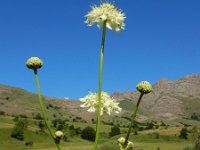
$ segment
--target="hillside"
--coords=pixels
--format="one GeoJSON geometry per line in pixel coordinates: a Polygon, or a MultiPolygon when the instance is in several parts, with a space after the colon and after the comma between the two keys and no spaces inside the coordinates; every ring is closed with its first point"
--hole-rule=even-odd
{"type": "MultiPolygon", "coordinates": [[[[37,95],[29,92],[25,90],[19,88],[7,86],[5,85],[0,85],[0,111],[2,111],[10,115],[16,115],[20,114],[29,116],[33,116],[40,112],[39,104],[37,95]]],[[[62,99],[46,97],[43,97],[44,102],[46,107],[46,111],[47,111],[49,117],[67,117],[71,116],[71,118],[76,115],[77,112],[79,112],[79,108],[80,102],[78,101],[74,101],[62,99]],[[72,114],[71,112],[73,112],[73,116],[72,114]]]]}
{"type": "MultiPolygon", "coordinates": [[[[200,104],[200,74],[192,74],[194,75],[189,75],[177,80],[169,80],[165,78],[158,81],[153,87],[154,91],[148,95],[144,95],[143,100],[142,100],[140,109],[142,113],[141,119],[150,118],[159,118],[171,120],[188,117],[193,113],[200,114],[200,108],[199,110],[200,104]]],[[[138,92],[126,91],[125,93],[115,92],[112,96],[120,101],[124,103],[129,103],[133,101],[133,103],[136,103],[139,94],[138,92]]]]}
{"type": "MultiPolygon", "coordinates": [[[[144,95],[139,111],[138,120],[143,121],[150,119],[162,119],[175,121],[179,122],[184,118],[190,118],[191,114],[194,113],[200,115],[200,74],[192,74],[176,80],[169,80],[165,78],[160,80],[153,86],[154,90],[153,92],[147,95],[144,95]]],[[[0,85],[0,110],[10,115],[23,114],[30,116],[34,116],[40,111],[38,102],[37,95],[29,92],[20,88],[12,87],[4,85],[0,85]]],[[[89,120],[95,118],[94,114],[89,113],[79,107],[81,103],[79,101],[62,99],[46,97],[43,97],[46,106],[46,110],[50,118],[55,117],[63,117],[69,119],[80,117],[80,121],[89,120]]],[[[115,92],[111,95],[119,101],[120,101],[120,105],[123,109],[123,112],[118,116],[123,117],[129,117],[136,103],[139,93],[134,91],[127,91],[123,93],[115,92]]],[[[108,120],[111,118],[107,116],[103,116],[108,120]]],[[[112,118],[116,116],[112,116],[112,118]]]]}

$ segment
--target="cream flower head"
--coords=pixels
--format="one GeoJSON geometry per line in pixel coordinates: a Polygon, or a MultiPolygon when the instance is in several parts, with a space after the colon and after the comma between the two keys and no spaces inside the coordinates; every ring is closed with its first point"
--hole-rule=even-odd
{"type": "Polygon", "coordinates": [[[118,140],[118,143],[120,150],[133,150],[134,145],[133,142],[129,141],[128,142],[126,146],[125,143],[125,138],[124,137],[120,137],[118,140]]]}
{"type": "Polygon", "coordinates": [[[102,27],[105,21],[106,23],[106,27],[116,32],[120,32],[121,29],[124,29],[125,24],[124,23],[125,18],[126,18],[124,13],[122,13],[122,11],[117,8],[112,4],[107,2],[104,3],[102,3],[98,8],[96,5],[92,6],[92,10],[84,17],[88,17],[87,18],[85,22],[86,23],[90,26],[92,26],[96,22],[98,27],[102,27]]]}
{"type": "Polygon", "coordinates": [[[56,137],[60,138],[64,136],[63,132],[61,131],[56,131],[55,134],[56,137]]]}
{"type": "Polygon", "coordinates": [[[153,91],[153,88],[151,84],[147,81],[143,81],[141,82],[136,85],[136,89],[140,92],[144,94],[147,94],[153,91]]]}
{"type": "Polygon", "coordinates": [[[133,142],[129,141],[128,140],[127,149],[132,149],[134,146],[133,142]]]}
{"type": "Polygon", "coordinates": [[[123,145],[125,141],[125,138],[124,137],[120,137],[118,140],[118,143],[123,145]]]}
{"type": "MultiPolygon", "coordinates": [[[[119,106],[118,107],[119,103],[117,103],[115,99],[110,97],[108,94],[108,93],[102,91],[101,94],[101,114],[102,116],[104,111],[105,112],[109,115],[111,115],[112,112],[118,113],[122,110],[119,106]]],[[[98,106],[98,93],[94,93],[90,92],[88,95],[83,98],[80,98],[80,101],[85,103],[81,105],[80,106],[80,107],[87,108],[88,108],[88,112],[95,112],[98,106]]]]}
{"type": "Polygon", "coordinates": [[[29,69],[33,69],[34,70],[38,69],[42,67],[43,63],[41,59],[37,57],[32,57],[28,59],[26,63],[26,65],[29,69]]]}

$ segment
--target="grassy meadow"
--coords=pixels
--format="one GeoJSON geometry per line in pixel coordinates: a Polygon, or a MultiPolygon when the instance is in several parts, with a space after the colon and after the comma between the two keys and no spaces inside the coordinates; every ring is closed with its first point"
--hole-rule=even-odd
{"type": "MultiPolygon", "coordinates": [[[[14,124],[13,117],[7,116],[0,116],[0,150],[40,150],[56,150],[55,146],[50,136],[46,133],[41,133],[36,131],[40,130],[34,122],[34,119],[28,119],[29,121],[28,129],[25,132],[25,141],[20,141],[10,137],[14,124]],[[33,141],[33,146],[26,146],[24,142],[33,141]]],[[[182,150],[187,147],[193,147],[193,138],[192,133],[189,133],[187,140],[179,138],[179,134],[182,127],[161,127],[157,129],[146,130],[142,131],[138,131],[137,135],[133,134],[131,135],[130,140],[134,142],[134,146],[136,150],[182,150]]],[[[117,139],[123,135],[125,138],[127,128],[120,128],[122,134],[113,137],[109,137],[108,134],[112,126],[108,125],[102,125],[101,130],[101,137],[99,146],[99,150],[118,150],[117,139]]],[[[80,135],[76,135],[69,138],[67,142],[62,141],[61,145],[63,150],[88,150],[92,148],[93,142],[88,141],[81,138],[80,135]]],[[[82,129],[88,126],[95,127],[95,124],[90,123],[72,122],[67,123],[71,125],[73,124],[75,128],[79,127],[82,129]]]]}

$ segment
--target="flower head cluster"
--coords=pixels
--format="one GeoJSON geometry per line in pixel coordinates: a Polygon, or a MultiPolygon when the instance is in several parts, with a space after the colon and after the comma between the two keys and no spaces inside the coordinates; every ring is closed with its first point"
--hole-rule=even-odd
{"type": "Polygon", "coordinates": [[[33,69],[34,70],[38,69],[42,67],[43,63],[41,59],[37,57],[32,57],[28,59],[26,63],[26,65],[29,69],[33,69]]]}
{"type": "Polygon", "coordinates": [[[143,81],[141,82],[136,85],[136,89],[140,92],[144,94],[147,94],[153,91],[153,87],[152,86],[149,82],[145,81],[143,81]]]}
{"type": "Polygon", "coordinates": [[[64,135],[62,131],[56,131],[55,134],[55,139],[54,139],[56,144],[59,144],[61,139],[62,139],[64,135]]]}
{"type": "Polygon", "coordinates": [[[61,131],[56,131],[55,134],[56,137],[61,138],[64,136],[63,132],[61,131]]]}
{"type": "Polygon", "coordinates": [[[125,18],[126,18],[124,13],[122,13],[122,11],[116,8],[114,5],[107,2],[103,3],[98,7],[96,6],[92,6],[92,10],[84,17],[88,17],[87,18],[85,22],[86,23],[90,26],[92,26],[96,22],[98,27],[102,27],[105,21],[106,25],[106,27],[116,32],[120,32],[121,29],[124,29],[125,24],[124,23],[125,18]]]}
{"type": "Polygon", "coordinates": [[[124,137],[120,137],[118,140],[118,145],[119,143],[120,150],[133,150],[134,144],[130,141],[129,140],[126,146],[124,145],[125,143],[125,138],[124,137]]]}
{"type": "MultiPolygon", "coordinates": [[[[108,93],[102,91],[101,94],[101,114],[102,116],[103,112],[105,112],[109,115],[111,115],[112,112],[118,113],[122,110],[121,109],[118,105],[120,104],[118,103],[117,103],[115,99],[110,97],[108,94],[108,93]]],[[[81,102],[84,102],[84,104],[80,105],[80,107],[87,108],[88,108],[88,112],[95,112],[98,106],[98,93],[94,93],[90,92],[86,97],[80,99],[81,102]]]]}

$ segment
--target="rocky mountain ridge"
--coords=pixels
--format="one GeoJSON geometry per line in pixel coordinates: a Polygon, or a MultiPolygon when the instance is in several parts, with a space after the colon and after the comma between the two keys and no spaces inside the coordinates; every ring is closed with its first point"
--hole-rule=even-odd
{"type": "MultiPolygon", "coordinates": [[[[199,109],[196,108],[197,106],[200,107],[200,74],[191,74],[193,75],[188,75],[180,79],[174,80],[169,80],[165,78],[162,79],[157,82],[153,87],[153,92],[147,95],[144,95],[143,99],[141,103],[141,109],[143,110],[144,114],[148,114],[147,117],[163,118],[170,119],[174,119],[190,115],[193,112],[200,113],[199,109]],[[192,104],[195,103],[195,105],[192,104]]],[[[134,103],[136,103],[139,93],[137,92],[127,91],[123,93],[117,92],[113,93],[112,96],[120,101],[127,100],[134,101],[134,103]]]]}

